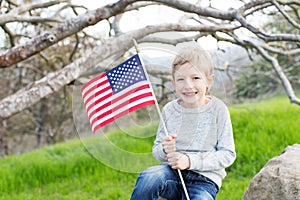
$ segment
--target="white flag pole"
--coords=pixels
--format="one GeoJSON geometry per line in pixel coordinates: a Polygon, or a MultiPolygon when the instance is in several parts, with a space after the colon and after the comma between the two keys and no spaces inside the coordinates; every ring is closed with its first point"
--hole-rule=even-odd
{"type": "MultiPolygon", "coordinates": [[[[152,94],[154,98],[155,104],[158,114],[163,126],[164,131],[167,137],[167,135],[169,135],[167,130],[166,125],[162,117],[162,114],[158,103],[157,100],[156,96],[152,87],[148,74],[144,64],[141,56],[139,55],[140,51],[138,47],[138,45],[135,39],[133,39],[133,42],[137,53],[140,59],[143,69],[145,73],[146,78],[149,83],[150,89],[152,94]]],[[[186,187],[184,180],[182,176],[181,170],[179,169],[177,169],[179,175],[184,191],[185,195],[187,200],[190,200],[186,187]]]]}

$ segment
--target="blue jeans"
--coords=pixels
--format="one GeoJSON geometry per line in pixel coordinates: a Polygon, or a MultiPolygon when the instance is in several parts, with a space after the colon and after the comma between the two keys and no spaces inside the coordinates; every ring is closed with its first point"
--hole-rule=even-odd
{"type": "MultiPolygon", "coordinates": [[[[178,174],[178,170],[174,170],[169,166],[165,164],[156,166],[150,167],[141,173],[137,180],[136,185],[132,194],[131,200],[155,200],[161,197],[171,200],[186,200],[185,194],[178,174]]],[[[206,177],[192,171],[188,170],[182,170],[182,175],[185,182],[188,193],[191,200],[215,200],[218,191],[218,187],[213,181],[206,177]]]]}

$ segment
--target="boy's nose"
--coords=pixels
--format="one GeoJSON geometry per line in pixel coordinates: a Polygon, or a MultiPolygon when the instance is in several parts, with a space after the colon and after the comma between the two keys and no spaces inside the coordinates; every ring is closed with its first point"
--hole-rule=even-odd
{"type": "Polygon", "coordinates": [[[191,80],[186,80],[185,83],[185,87],[188,88],[192,88],[193,84],[191,80]]]}

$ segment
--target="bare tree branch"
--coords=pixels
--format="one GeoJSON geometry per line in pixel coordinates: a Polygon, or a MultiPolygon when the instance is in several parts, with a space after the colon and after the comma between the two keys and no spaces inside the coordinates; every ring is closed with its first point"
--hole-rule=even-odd
{"type": "Polygon", "coordinates": [[[64,3],[69,2],[69,0],[62,0],[56,1],[58,0],[54,0],[52,1],[37,3],[28,4],[20,6],[19,6],[11,10],[10,13],[17,14],[21,14],[26,12],[29,11],[40,8],[47,8],[54,5],[64,3]]]}
{"type": "Polygon", "coordinates": [[[264,49],[264,48],[258,45],[253,42],[249,41],[242,41],[236,38],[235,38],[238,42],[241,45],[245,47],[251,47],[256,49],[259,53],[261,55],[268,61],[271,63],[278,77],[281,81],[284,88],[291,102],[291,103],[295,103],[299,105],[300,105],[300,99],[296,97],[295,93],[290,82],[283,71],[282,68],[278,62],[277,59],[269,55],[264,49]]]}
{"type": "Polygon", "coordinates": [[[281,81],[288,96],[292,104],[293,103],[300,105],[300,99],[298,98],[297,97],[294,91],[290,82],[286,76],[277,60],[273,57],[271,56],[261,47],[252,43],[252,44],[265,59],[269,61],[272,65],[277,75],[281,81]]]}
{"type": "Polygon", "coordinates": [[[10,4],[16,6],[17,6],[19,5],[12,0],[5,0],[10,4]]]}
{"type": "Polygon", "coordinates": [[[300,49],[299,49],[283,50],[278,48],[274,48],[274,47],[267,45],[265,45],[261,47],[268,51],[274,53],[276,53],[282,55],[296,55],[298,54],[299,56],[300,52],[300,49]]]}
{"type": "Polygon", "coordinates": [[[134,3],[132,4],[127,6],[124,10],[124,12],[130,11],[132,10],[136,10],[140,8],[149,6],[153,5],[157,5],[157,3],[149,2],[136,2],[138,3],[134,3]]]}
{"type": "Polygon", "coordinates": [[[247,28],[248,30],[252,32],[260,38],[264,40],[265,42],[280,41],[287,41],[296,42],[300,42],[300,37],[299,35],[289,34],[270,34],[265,33],[258,29],[253,26],[246,21],[244,17],[239,14],[237,14],[236,17],[237,20],[241,23],[243,27],[247,28]]]}
{"type": "Polygon", "coordinates": [[[115,35],[120,35],[118,34],[122,33],[120,26],[120,21],[123,15],[124,14],[118,14],[120,15],[116,15],[111,26],[114,31],[115,35]]]}
{"type": "MultiPolygon", "coordinates": [[[[43,35],[36,37],[24,44],[20,45],[1,54],[0,55],[0,67],[7,67],[12,65],[25,59],[50,46],[54,43],[63,39],[81,30],[86,27],[94,24],[102,20],[110,17],[122,12],[129,5],[139,0],[124,0],[113,4],[103,7],[69,20],[48,32],[43,35]]],[[[203,16],[212,17],[225,20],[231,20],[237,19],[241,23],[248,29],[268,41],[280,40],[293,41],[299,41],[299,36],[287,35],[273,35],[266,37],[266,35],[249,24],[245,22],[244,18],[240,15],[237,14],[237,10],[231,10],[227,12],[210,8],[205,8],[192,4],[182,1],[176,0],[172,1],[166,0],[153,0],[156,2],[188,12],[193,12],[203,16]]],[[[267,1],[257,0],[247,4],[238,10],[240,12],[242,10],[249,9],[255,6],[266,3],[267,1]]]]}
{"type": "Polygon", "coordinates": [[[192,4],[185,1],[175,0],[155,0],[153,1],[161,3],[164,5],[175,8],[179,10],[181,10],[185,12],[195,13],[202,16],[207,17],[211,17],[224,20],[230,20],[230,21],[234,20],[234,13],[230,11],[224,11],[215,9],[208,7],[202,7],[198,5],[192,4]]]}
{"type": "Polygon", "coordinates": [[[53,21],[57,21],[57,20],[49,18],[33,17],[29,17],[21,16],[21,14],[25,13],[25,12],[40,8],[47,8],[54,5],[64,3],[69,1],[67,0],[63,0],[61,1],[50,1],[48,2],[31,4],[19,6],[11,10],[6,14],[4,14],[0,15],[0,25],[6,24],[6,23],[18,21],[19,22],[38,22],[53,21]]]}
{"type": "Polygon", "coordinates": [[[297,1],[291,0],[286,1],[288,0],[278,0],[276,1],[283,5],[291,5],[289,6],[294,5],[300,6],[300,2],[296,0],[297,1]]]}
{"type": "Polygon", "coordinates": [[[11,46],[15,46],[14,37],[15,39],[14,35],[5,24],[1,26],[4,31],[9,37],[10,44],[11,46]]]}
{"type": "Polygon", "coordinates": [[[73,60],[73,56],[74,56],[78,48],[79,44],[79,39],[78,34],[75,34],[76,42],[73,49],[71,54],[69,58],[70,62],[71,61],[73,60]]]}
{"type": "Polygon", "coordinates": [[[144,43],[148,42],[155,43],[159,43],[166,44],[175,45],[179,43],[190,41],[195,41],[200,38],[204,36],[206,36],[210,34],[211,33],[207,33],[203,32],[204,33],[199,33],[195,35],[187,37],[184,37],[176,39],[171,39],[158,37],[152,36],[148,36],[140,40],[139,41],[139,42],[144,43]]]}
{"type": "Polygon", "coordinates": [[[300,29],[300,24],[299,24],[291,18],[288,14],[288,13],[285,12],[280,6],[276,0],[272,0],[272,2],[279,11],[291,25],[298,29],[300,29]]]}
{"type": "Polygon", "coordinates": [[[111,4],[79,16],[75,18],[68,20],[64,23],[59,25],[55,28],[48,32],[47,32],[42,35],[36,37],[22,45],[17,46],[4,52],[4,53],[0,54],[0,68],[8,67],[14,64],[26,59],[31,56],[39,52],[61,40],[73,34],[78,32],[84,28],[88,26],[93,25],[101,20],[106,19],[119,13],[128,5],[135,0],[125,0],[114,4],[111,4]]]}

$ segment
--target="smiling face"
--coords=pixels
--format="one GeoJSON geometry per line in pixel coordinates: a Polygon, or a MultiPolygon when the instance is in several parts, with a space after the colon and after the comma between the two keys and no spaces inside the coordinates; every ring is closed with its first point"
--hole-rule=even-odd
{"type": "Polygon", "coordinates": [[[210,75],[210,77],[206,77],[205,73],[202,72],[197,68],[190,63],[186,62],[180,66],[178,66],[175,72],[173,78],[172,83],[176,93],[181,101],[181,105],[184,107],[191,108],[200,107],[204,105],[209,101],[206,97],[206,93],[208,89],[211,85],[214,79],[213,75],[210,75]]]}
{"type": "Polygon", "coordinates": [[[172,66],[172,83],[175,90],[180,100],[180,104],[185,107],[199,107],[205,105],[210,100],[206,96],[212,85],[214,80],[214,76],[213,72],[214,70],[214,66],[213,61],[209,53],[202,49],[198,43],[193,42],[191,43],[186,43],[182,44],[182,48],[178,52],[173,61],[172,66]]]}

